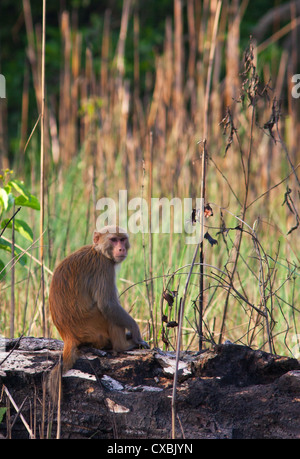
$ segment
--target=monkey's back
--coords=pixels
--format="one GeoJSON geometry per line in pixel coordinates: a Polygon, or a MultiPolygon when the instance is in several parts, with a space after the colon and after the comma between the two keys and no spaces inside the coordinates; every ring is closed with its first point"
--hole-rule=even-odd
{"type": "Polygon", "coordinates": [[[79,326],[82,329],[95,320],[103,320],[102,316],[96,307],[96,299],[95,297],[98,290],[100,295],[105,283],[113,281],[106,276],[108,260],[90,244],[81,248],[64,259],[57,267],[54,272],[50,288],[49,297],[49,303],[51,315],[54,323],[64,340],[67,334],[78,335],[79,326]]]}

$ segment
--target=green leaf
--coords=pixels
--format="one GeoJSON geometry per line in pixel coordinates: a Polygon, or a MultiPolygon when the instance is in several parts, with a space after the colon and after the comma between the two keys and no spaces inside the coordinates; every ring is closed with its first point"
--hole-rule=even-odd
{"type": "Polygon", "coordinates": [[[9,192],[8,195],[8,204],[7,211],[11,210],[12,209],[14,204],[15,198],[11,192],[9,192]]]}
{"type": "Polygon", "coordinates": [[[12,208],[15,200],[15,198],[13,194],[11,192],[12,187],[7,184],[4,188],[3,188],[6,193],[8,197],[7,208],[4,210],[8,211],[12,208]]]}
{"type": "Polygon", "coordinates": [[[36,210],[40,210],[40,205],[38,200],[35,196],[31,195],[29,199],[25,198],[24,196],[20,196],[15,198],[15,205],[18,206],[29,207],[36,210]]]}
{"type": "MultiPolygon", "coordinates": [[[[4,270],[5,264],[0,258],[0,282],[3,279],[6,273],[5,268],[4,270]]],[[[1,412],[0,413],[0,423],[1,421],[1,412]]],[[[1,407],[0,409],[1,410],[1,407]]]]}
{"type": "Polygon", "coordinates": [[[9,186],[15,189],[20,195],[21,196],[16,197],[15,200],[15,205],[18,205],[32,208],[36,210],[40,210],[40,205],[38,199],[28,191],[22,182],[18,180],[10,180],[12,181],[8,182],[8,186],[9,186]]]}
{"type": "Polygon", "coordinates": [[[0,204],[2,208],[2,212],[7,210],[8,204],[8,195],[5,189],[4,188],[0,188],[0,204]]]}
{"type": "MultiPolygon", "coordinates": [[[[20,234],[31,242],[33,242],[33,233],[31,229],[27,223],[22,220],[16,219],[14,221],[15,230],[20,233],[20,234]]],[[[2,221],[1,226],[3,229],[9,220],[10,219],[6,219],[2,221]]],[[[12,228],[12,220],[8,225],[7,227],[10,228],[12,228]]]]}
{"type": "Polygon", "coordinates": [[[11,244],[3,239],[4,238],[0,238],[0,249],[4,250],[8,252],[11,252],[11,244]]]}
{"type": "Polygon", "coordinates": [[[12,187],[20,194],[27,198],[29,198],[30,194],[29,192],[24,185],[24,183],[16,179],[15,179],[8,182],[8,185],[12,187]]]}
{"type": "MultiPolygon", "coordinates": [[[[1,249],[3,250],[11,253],[12,252],[11,243],[10,243],[2,238],[0,238],[0,251],[1,249]]],[[[25,266],[27,262],[27,258],[26,255],[24,255],[19,259],[19,263],[23,266],[25,266]]],[[[22,253],[24,252],[16,247],[15,248],[14,255],[17,256],[22,253]]]]}

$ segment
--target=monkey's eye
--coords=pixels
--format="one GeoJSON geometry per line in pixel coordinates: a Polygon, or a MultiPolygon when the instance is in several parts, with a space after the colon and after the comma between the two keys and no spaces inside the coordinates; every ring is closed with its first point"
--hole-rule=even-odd
{"type": "Polygon", "coordinates": [[[117,238],[111,238],[111,240],[110,238],[111,242],[115,243],[116,241],[117,243],[117,238]]]}

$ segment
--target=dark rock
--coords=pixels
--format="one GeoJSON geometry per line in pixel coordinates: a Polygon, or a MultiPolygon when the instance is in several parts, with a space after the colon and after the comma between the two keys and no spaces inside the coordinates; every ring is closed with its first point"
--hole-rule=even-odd
{"type": "Polygon", "coordinates": [[[298,370],[292,370],[294,371],[289,371],[280,377],[277,384],[279,389],[283,391],[292,392],[300,392],[300,371],[298,370]]]}
{"type": "Polygon", "coordinates": [[[292,358],[274,355],[268,353],[260,350],[253,350],[246,346],[231,344],[223,344],[215,347],[202,353],[193,363],[195,374],[199,376],[207,376],[220,377],[223,384],[231,384],[239,386],[245,386],[255,384],[269,384],[288,371],[294,369],[300,369],[300,364],[296,359],[292,358]]]}

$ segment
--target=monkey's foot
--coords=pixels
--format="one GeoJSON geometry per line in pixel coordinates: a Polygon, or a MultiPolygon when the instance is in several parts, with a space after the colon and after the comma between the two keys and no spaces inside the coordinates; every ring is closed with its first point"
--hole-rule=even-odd
{"type": "Polygon", "coordinates": [[[107,354],[106,350],[103,349],[103,350],[96,348],[95,348],[91,346],[83,345],[81,346],[80,347],[80,351],[84,353],[91,353],[96,355],[100,357],[106,356],[107,354]]]}
{"type": "MultiPolygon", "coordinates": [[[[139,348],[150,349],[150,347],[146,341],[142,340],[137,343],[134,343],[132,347],[129,349],[139,348]]],[[[127,331],[126,334],[126,338],[128,341],[132,339],[132,333],[129,331],[127,331]]]]}
{"type": "Polygon", "coordinates": [[[150,349],[150,347],[146,341],[142,341],[138,343],[138,347],[141,348],[146,349],[150,349]]]}

